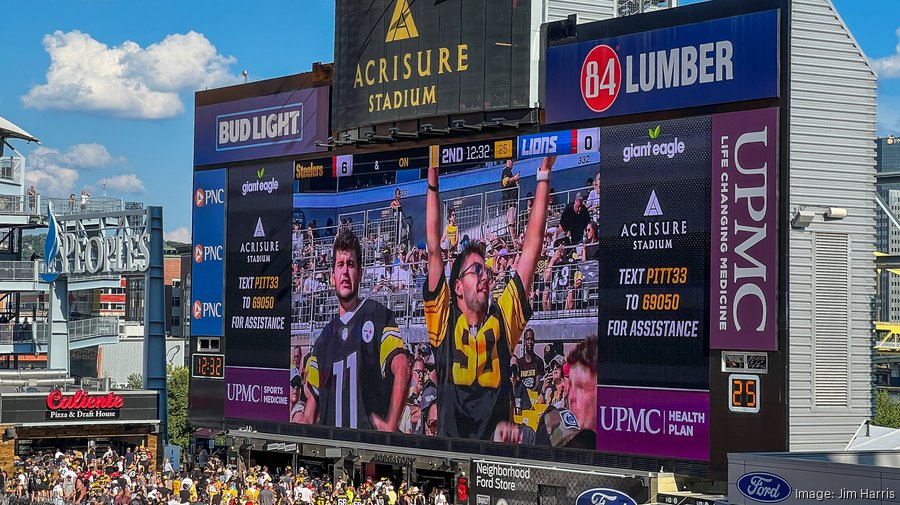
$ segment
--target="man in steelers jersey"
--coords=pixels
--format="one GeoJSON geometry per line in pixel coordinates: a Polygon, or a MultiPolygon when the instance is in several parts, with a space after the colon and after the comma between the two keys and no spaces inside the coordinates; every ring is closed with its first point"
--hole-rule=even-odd
{"type": "Polygon", "coordinates": [[[332,279],[338,302],[338,312],[314,342],[306,368],[307,372],[308,398],[302,422],[338,427],[390,431],[396,431],[402,414],[411,373],[409,359],[392,311],[374,300],[359,298],[359,287],[363,276],[361,246],[352,230],[341,230],[333,244],[332,279]]]}
{"type": "Polygon", "coordinates": [[[452,264],[449,282],[444,275],[444,264],[441,255],[441,209],[438,170],[435,166],[428,169],[426,208],[426,221],[428,264],[427,280],[424,287],[425,318],[438,372],[438,435],[470,439],[493,440],[496,432],[502,434],[510,431],[512,402],[510,375],[510,359],[532,313],[529,296],[544,237],[550,188],[550,173],[556,157],[543,159],[536,176],[537,183],[533,208],[543,210],[530,213],[520,257],[515,273],[505,285],[496,303],[490,303],[491,273],[485,266],[485,251],[481,244],[473,243],[465,247],[452,264]]]}

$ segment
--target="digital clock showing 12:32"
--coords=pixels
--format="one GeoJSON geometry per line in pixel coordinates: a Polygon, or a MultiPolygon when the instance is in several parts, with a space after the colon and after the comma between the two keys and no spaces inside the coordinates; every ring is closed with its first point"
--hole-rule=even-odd
{"type": "Polygon", "coordinates": [[[196,353],[192,355],[192,377],[197,378],[224,379],[224,354],[206,354],[196,353]]]}

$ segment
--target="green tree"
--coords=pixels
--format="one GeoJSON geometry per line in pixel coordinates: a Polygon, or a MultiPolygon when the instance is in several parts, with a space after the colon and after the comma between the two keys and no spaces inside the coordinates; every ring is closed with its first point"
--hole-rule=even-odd
{"type": "Polygon", "coordinates": [[[876,393],[876,411],[874,420],[874,424],[881,426],[893,428],[900,428],[900,402],[891,399],[887,392],[879,389],[876,393]]]}
{"type": "Polygon", "coordinates": [[[127,387],[130,389],[143,389],[144,385],[143,382],[143,378],[142,374],[136,372],[131,374],[127,378],[127,387]]]}
{"type": "Polygon", "coordinates": [[[181,446],[183,450],[187,450],[191,431],[188,420],[188,397],[189,373],[187,368],[167,365],[167,386],[168,428],[169,444],[181,446]]]}

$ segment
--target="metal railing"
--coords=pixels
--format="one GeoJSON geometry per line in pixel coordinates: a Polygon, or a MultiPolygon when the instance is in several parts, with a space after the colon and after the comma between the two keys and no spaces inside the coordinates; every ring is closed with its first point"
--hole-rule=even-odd
{"type": "MultiPolygon", "coordinates": [[[[536,273],[529,296],[533,309],[533,319],[558,319],[572,317],[597,316],[599,304],[599,266],[597,262],[572,259],[567,263],[554,265],[536,273]]],[[[392,266],[372,266],[363,268],[363,277],[360,287],[360,297],[375,299],[392,310],[399,325],[424,324],[424,313],[423,286],[426,279],[426,263],[405,264],[392,266]]],[[[321,328],[329,322],[338,311],[338,304],[330,278],[330,272],[327,266],[318,270],[295,272],[292,291],[292,329],[299,330],[321,328]]],[[[495,286],[491,291],[493,298],[499,297],[511,274],[507,271],[494,277],[495,286]]],[[[567,249],[580,258],[581,246],[574,246],[567,249]]]]}
{"type": "MultiPolygon", "coordinates": [[[[69,341],[73,342],[102,336],[119,335],[119,318],[115,317],[98,317],[67,322],[67,326],[69,341]]],[[[50,332],[50,325],[46,322],[38,322],[33,324],[33,338],[36,343],[41,344],[47,344],[50,332]]]]}
{"type": "Polygon", "coordinates": [[[29,343],[34,342],[33,325],[29,324],[0,323],[0,344],[14,344],[29,343]]]}
{"type": "Polygon", "coordinates": [[[75,199],[61,198],[45,198],[40,208],[42,213],[46,213],[47,207],[47,202],[52,203],[55,215],[64,215],[85,214],[107,212],[112,212],[125,210],[126,206],[126,202],[122,199],[109,197],[96,197],[90,196],[83,204],[80,195],[75,195],[75,199]]]}
{"type": "Polygon", "coordinates": [[[443,201],[445,223],[448,219],[449,214],[452,210],[455,216],[456,225],[458,229],[458,239],[461,240],[464,235],[468,235],[471,240],[482,240],[486,235],[483,228],[484,218],[484,205],[485,199],[484,194],[480,193],[479,194],[467,195],[455,198],[447,199],[443,201]]]}
{"type": "Polygon", "coordinates": [[[76,341],[100,336],[119,335],[119,319],[116,317],[97,317],[81,320],[71,321],[67,324],[70,341],[76,341]]]}
{"type": "Polygon", "coordinates": [[[44,261],[0,261],[0,282],[7,281],[22,281],[29,282],[38,280],[38,274],[45,272],[44,261]]]}
{"type": "Polygon", "coordinates": [[[15,215],[37,215],[39,209],[46,205],[41,195],[34,195],[33,197],[28,195],[0,195],[0,214],[15,215]]]}
{"type": "Polygon", "coordinates": [[[85,273],[69,274],[69,282],[77,282],[100,281],[118,281],[122,278],[122,274],[112,273],[99,273],[95,274],[85,273]]]}
{"type": "MultiPolygon", "coordinates": [[[[525,229],[530,213],[529,203],[534,197],[520,198],[520,191],[516,188],[489,191],[477,194],[445,199],[443,203],[444,225],[451,210],[456,214],[457,238],[459,242],[465,234],[472,240],[485,240],[491,236],[503,237],[510,245],[513,241],[511,235],[520,235],[525,229]],[[515,215],[509,215],[510,208],[515,208],[515,215]]],[[[412,242],[409,218],[387,207],[349,213],[338,214],[339,223],[348,223],[359,239],[363,249],[363,265],[374,266],[377,260],[383,260],[385,249],[396,253],[396,246],[402,243],[412,242]]],[[[301,230],[302,238],[294,242],[295,251],[300,245],[301,251],[294,253],[293,258],[306,265],[313,258],[324,254],[330,262],[333,236],[326,236],[321,232],[326,228],[318,228],[319,238],[314,239],[311,246],[305,230],[301,230]]],[[[581,193],[586,200],[592,188],[586,186],[552,193],[551,192],[547,224],[548,228],[557,226],[564,209],[575,200],[577,194],[581,193]]]]}
{"type": "MultiPolygon", "coordinates": [[[[34,261],[0,261],[0,282],[6,281],[33,282],[39,281],[39,274],[46,271],[43,259],[34,261]]],[[[85,273],[69,274],[69,282],[83,282],[100,280],[117,281],[121,279],[122,275],[117,273],[99,273],[95,274],[85,273]]]]}

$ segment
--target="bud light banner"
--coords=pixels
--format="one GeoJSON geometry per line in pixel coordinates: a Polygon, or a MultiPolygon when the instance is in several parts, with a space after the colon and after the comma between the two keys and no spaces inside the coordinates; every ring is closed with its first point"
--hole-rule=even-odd
{"type": "Polygon", "coordinates": [[[773,97],[778,96],[778,10],[762,12],[620,36],[613,38],[548,47],[546,62],[546,123],[554,123],[773,97]]]}
{"type": "Polygon", "coordinates": [[[673,390],[598,386],[597,450],[603,452],[700,461],[709,461],[709,393],[704,391],[673,390]]]}
{"type": "Polygon", "coordinates": [[[289,398],[290,370],[284,369],[248,368],[227,366],[225,371],[226,389],[224,412],[226,417],[248,420],[257,420],[279,422],[285,422],[289,416],[289,398]]]}
{"type": "Polygon", "coordinates": [[[778,142],[778,108],[714,115],[712,121],[713,154],[712,165],[711,257],[710,312],[710,347],[714,349],[752,351],[775,351],[778,347],[776,326],[777,308],[777,203],[776,199],[778,142]]]}
{"type": "Polygon", "coordinates": [[[195,113],[194,166],[303,154],[325,149],[314,146],[317,140],[325,141],[329,135],[328,128],[329,87],[317,87],[197,107],[195,113]]]}
{"type": "Polygon", "coordinates": [[[226,182],[226,174],[225,169],[194,172],[193,197],[193,216],[191,308],[191,326],[193,335],[206,336],[223,336],[223,300],[226,182]]]}

